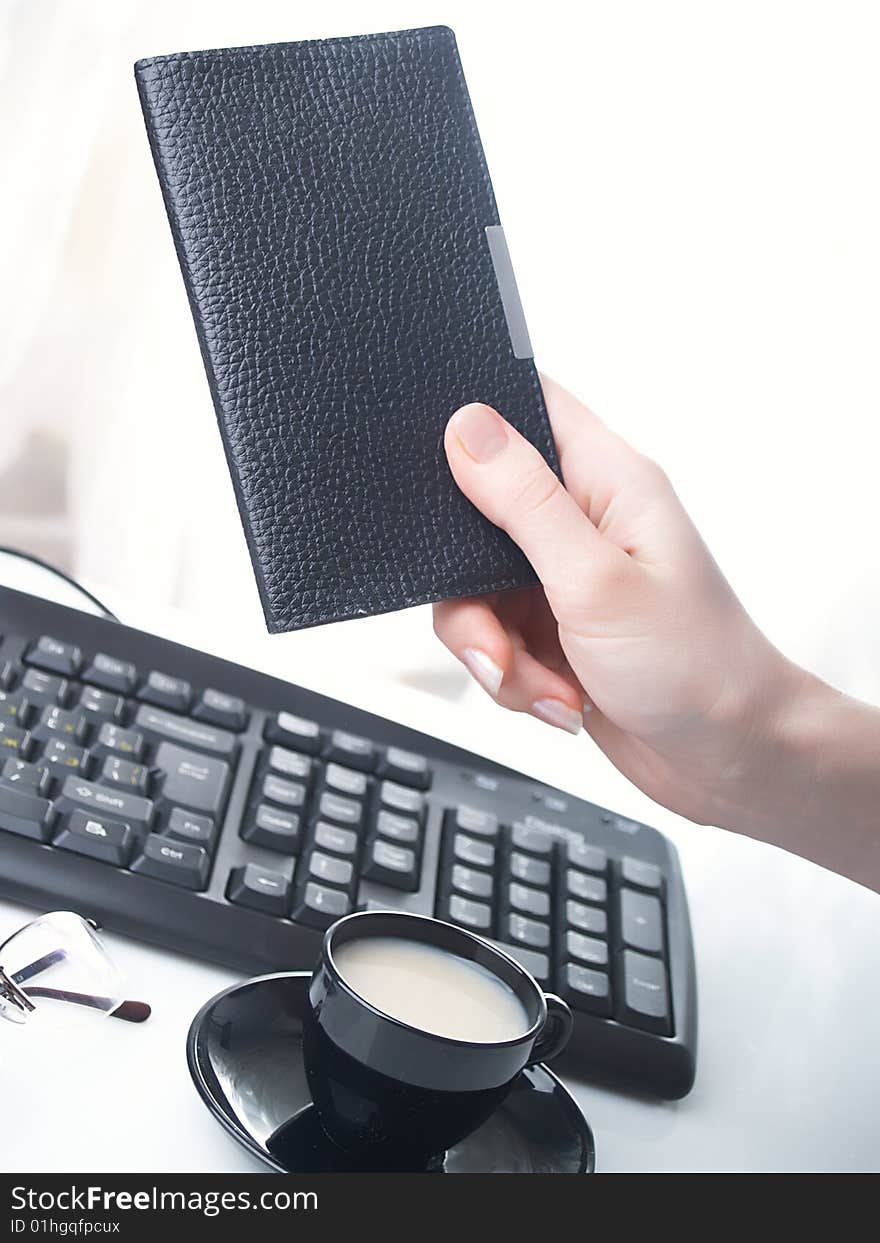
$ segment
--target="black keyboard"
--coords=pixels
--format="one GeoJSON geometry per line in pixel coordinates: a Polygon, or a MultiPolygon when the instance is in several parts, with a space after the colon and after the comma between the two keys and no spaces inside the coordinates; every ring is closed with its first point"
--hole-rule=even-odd
{"type": "Polygon", "coordinates": [[[42,908],[73,908],[125,934],[250,972],[312,968],[324,929],[349,910],[391,908],[434,914],[492,939],[523,963],[544,987],[564,995],[575,1013],[577,1026],[561,1068],[655,1096],[677,1099],[692,1087],[696,1050],[695,974],[686,900],[675,849],[658,831],[581,800],[446,743],[318,694],[147,634],[0,587],[0,895],[42,908]]]}

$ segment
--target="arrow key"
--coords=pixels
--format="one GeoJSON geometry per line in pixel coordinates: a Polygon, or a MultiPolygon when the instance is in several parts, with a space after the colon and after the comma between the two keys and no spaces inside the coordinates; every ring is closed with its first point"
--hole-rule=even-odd
{"type": "Polygon", "coordinates": [[[278,916],[286,916],[290,903],[291,881],[284,873],[266,868],[254,863],[250,863],[243,867],[232,869],[227,890],[227,897],[232,902],[278,916]]]}

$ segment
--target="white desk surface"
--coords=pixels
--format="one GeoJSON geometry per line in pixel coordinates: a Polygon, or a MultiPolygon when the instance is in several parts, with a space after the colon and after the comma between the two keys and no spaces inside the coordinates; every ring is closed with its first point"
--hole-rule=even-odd
{"type": "MultiPolygon", "coordinates": [[[[675,1103],[648,1102],[569,1080],[594,1130],[600,1171],[878,1170],[880,1156],[880,896],[792,856],[715,829],[697,828],[652,804],[611,768],[586,739],[570,739],[534,722],[503,713],[476,689],[465,689],[450,666],[450,682],[435,695],[377,669],[371,657],[400,623],[384,618],[271,639],[258,630],[238,637],[179,613],[145,608],[108,596],[125,622],[286,677],[426,730],[662,828],[679,848],[689,896],[697,961],[700,1028],[697,1083],[688,1098],[675,1103]]],[[[238,978],[233,972],[108,934],[108,940],[130,980],[130,994],[153,1003],[153,1017],[141,1026],[86,1020],[64,1029],[64,1039],[3,1024],[0,1035],[4,1127],[0,1128],[0,1168],[7,1171],[244,1172],[261,1169],[212,1120],[190,1084],[183,1048],[190,1019],[206,999],[238,978]]],[[[0,582],[77,605],[79,598],[32,568],[2,558],[0,582]]],[[[35,913],[0,901],[0,940],[35,913]]]]}

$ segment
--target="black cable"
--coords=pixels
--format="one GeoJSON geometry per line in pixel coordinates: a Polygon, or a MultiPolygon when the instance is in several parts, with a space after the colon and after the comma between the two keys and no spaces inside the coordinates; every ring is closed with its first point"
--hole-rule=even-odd
{"type": "Polygon", "coordinates": [[[12,547],[0,545],[0,553],[19,558],[34,564],[46,571],[55,575],[63,580],[78,591],[99,609],[106,618],[118,623],[120,619],[92,593],[75,579],[60,568],[34,554],[12,547]]]}

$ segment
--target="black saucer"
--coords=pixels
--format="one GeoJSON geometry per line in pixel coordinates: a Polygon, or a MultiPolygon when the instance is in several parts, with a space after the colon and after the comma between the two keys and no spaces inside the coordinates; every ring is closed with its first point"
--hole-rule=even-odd
{"type": "MultiPolygon", "coordinates": [[[[341,1153],[326,1139],[318,1125],[306,1085],[301,1053],[301,1019],[307,1000],[309,973],[297,972],[262,976],[219,993],[199,1011],[188,1030],[187,1060],[196,1088],[212,1114],[243,1147],[277,1172],[353,1171],[341,1153]]],[[[525,1070],[498,1111],[477,1131],[446,1153],[442,1173],[592,1173],[595,1161],[593,1136],[578,1106],[561,1082],[541,1064],[525,1070]]]]}

